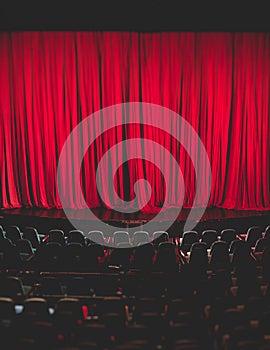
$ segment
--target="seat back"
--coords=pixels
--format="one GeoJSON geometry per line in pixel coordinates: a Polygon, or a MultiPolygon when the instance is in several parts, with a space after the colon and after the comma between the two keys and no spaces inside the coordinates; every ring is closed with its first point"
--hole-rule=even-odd
{"type": "Polygon", "coordinates": [[[19,277],[11,276],[0,277],[0,296],[5,297],[9,297],[13,299],[19,298],[24,296],[24,291],[22,282],[20,278],[19,277]]]}
{"type": "Polygon", "coordinates": [[[37,229],[33,227],[25,227],[23,230],[23,238],[28,239],[31,243],[33,248],[35,249],[39,246],[40,242],[40,238],[37,229]]]}
{"type": "Polygon", "coordinates": [[[156,248],[157,246],[158,248],[159,243],[166,242],[170,241],[169,240],[169,234],[165,231],[155,231],[153,234],[153,238],[152,242],[156,248]]]}
{"type": "Polygon", "coordinates": [[[228,246],[227,242],[223,241],[217,241],[212,244],[212,245],[210,249],[210,266],[212,270],[220,270],[226,269],[226,270],[230,268],[230,264],[228,246]]]}
{"type": "Polygon", "coordinates": [[[15,245],[16,241],[22,238],[22,234],[18,226],[12,225],[10,226],[6,226],[5,230],[5,234],[6,238],[10,239],[15,245]]]}
{"type": "Polygon", "coordinates": [[[148,244],[144,244],[135,248],[134,255],[134,267],[137,269],[144,269],[148,270],[152,268],[153,264],[153,258],[155,253],[153,244],[151,243],[146,243],[148,244]]]}
{"type": "Polygon", "coordinates": [[[49,236],[48,241],[50,242],[59,243],[60,245],[64,245],[65,243],[64,234],[63,230],[57,229],[51,229],[48,233],[49,236]]]}
{"type": "Polygon", "coordinates": [[[148,232],[144,231],[138,231],[134,232],[133,240],[133,244],[134,246],[138,246],[142,244],[148,243],[149,241],[149,236],[148,232]]]}
{"type": "Polygon", "coordinates": [[[202,232],[202,242],[206,243],[207,245],[208,250],[214,242],[218,240],[217,231],[215,230],[206,230],[202,232]]]}
{"type": "Polygon", "coordinates": [[[249,246],[254,247],[256,243],[256,241],[260,238],[262,238],[262,228],[261,230],[260,226],[252,226],[247,230],[247,234],[246,235],[245,240],[249,246]]]}
{"type": "Polygon", "coordinates": [[[44,321],[48,320],[49,316],[49,312],[47,300],[43,298],[31,297],[24,300],[24,305],[22,313],[22,316],[27,319],[31,319],[31,321],[37,320],[40,321],[44,321]]]}
{"type": "Polygon", "coordinates": [[[254,249],[255,254],[256,253],[261,252],[263,252],[265,248],[270,246],[270,239],[264,238],[259,238],[256,242],[254,249]]]}
{"type": "Polygon", "coordinates": [[[121,243],[129,243],[129,235],[127,231],[115,231],[113,234],[114,241],[114,245],[117,247],[118,244],[121,243]]]}
{"type": "Polygon", "coordinates": [[[228,229],[223,229],[221,232],[221,240],[225,242],[226,242],[229,246],[231,242],[237,238],[236,235],[236,231],[235,229],[227,228],[228,229]]]}
{"type": "Polygon", "coordinates": [[[63,270],[66,271],[83,271],[85,267],[85,250],[83,245],[79,243],[71,242],[73,243],[69,243],[64,247],[63,252],[63,270]]]}
{"type": "Polygon", "coordinates": [[[16,242],[16,246],[20,254],[29,255],[33,254],[33,248],[30,241],[27,239],[22,238],[16,242]]]}
{"type": "Polygon", "coordinates": [[[102,231],[96,230],[92,230],[88,232],[86,236],[88,240],[92,243],[95,243],[103,246],[105,242],[104,236],[102,231]]]}
{"type": "Polygon", "coordinates": [[[194,267],[196,270],[200,270],[202,269],[206,270],[206,269],[208,265],[208,261],[207,244],[204,242],[196,242],[192,244],[190,252],[190,256],[189,263],[190,267],[194,267]]]}
{"type": "Polygon", "coordinates": [[[82,231],[78,230],[72,230],[68,232],[66,236],[67,236],[67,243],[78,243],[82,245],[83,247],[86,243],[86,239],[82,231]]]}
{"type": "Polygon", "coordinates": [[[229,253],[232,254],[233,254],[236,248],[237,250],[239,246],[246,245],[246,242],[244,240],[238,239],[233,240],[230,244],[229,249],[229,253]]]}
{"type": "Polygon", "coordinates": [[[63,251],[64,247],[59,243],[57,242],[48,242],[41,248],[36,252],[35,257],[38,267],[38,269],[45,271],[57,271],[62,269],[63,265],[63,251]]]}
{"type": "Polygon", "coordinates": [[[185,231],[183,234],[183,236],[180,248],[185,251],[190,251],[192,244],[199,241],[199,236],[197,232],[195,231],[185,231]]]}

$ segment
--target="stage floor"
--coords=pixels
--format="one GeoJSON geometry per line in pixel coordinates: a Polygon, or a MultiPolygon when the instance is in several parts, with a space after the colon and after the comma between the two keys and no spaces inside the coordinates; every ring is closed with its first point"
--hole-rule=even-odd
{"type": "MultiPolygon", "coordinates": [[[[207,208],[199,222],[196,223],[195,229],[199,232],[205,229],[215,229],[220,230],[227,227],[231,227],[236,228],[240,233],[245,232],[251,225],[258,225],[264,228],[270,224],[270,211],[237,210],[233,210],[218,208],[207,208]]],[[[54,209],[26,208],[20,208],[16,209],[4,209],[0,210],[0,224],[4,224],[18,225],[23,227],[31,225],[36,227],[43,233],[52,228],[60,228],[66,230],[74,228],[67,218],[63,210],[54,209]]],[[[155,224],[155,214],[144,213],[140,212],[128,214],[102,208],[93,208],[92,211],[96,217],[104,222],[117,227],[125,227],[136,226],[141,227],[142,223],[151,221],[155,224]]],[[[89,220],[89,215],[88,210],[70,210],[69,214],[72,219],[85,222],[89,227],[89,229],[98,229],[97,224],[98,220],[89,220]]],[[[173,236],[177,236],[183,227],[191,209],[182,209],[168,232],[173,236]]],[[[169,221],[178,214],[178,209],[169,209],[164,212],[161,219],[165,221],[169,221]]],[[[196,218],[196,211],[195,216],[190,218],[192,220],[196,218]]]]}
{"type": "MultiPolygon", "coordinates": [[[[270,210],[259,211],[249,210],[233,210],[214,207],[215,208],[207,208],[204,213],[200,221],[219,220],[233,218],[258,217],[266,217],[270,218],[270,210]]],[[[66,219],[66,213],[61,209],[52,209],[30,208],[18,208],[16,209],[0,209],[0,218],[10,216],[17,217],[15,216],[35,217],[55,219],[66,219]]],[[[102,208],[92,208],[91,210],[97,218],[103,221],[114,222],[112,221],[119,222],[129,220],[148,221],[152,219],[155,220],[156,214],[140,212],[132,213],[124,213],[102,208]]],[[[72,219],[82,220],[86,221],[89,220],[89,209],[83,209],[79,210],[71,209],[67,212],[72,219]]],[[[176,215],[179,210],[178,208],[167,209],[162,215],[161,218],[166,221],[171,219],[176,216],[176,215]]],[[[182,209],[177,217],[176,221],[180,222],[186,220],[191,210],[187,208],[182,208],[182,209]]],[[[196,218],[196,209],[194,209],[194,218],[190,217],[191,220],[196,218]]]]}

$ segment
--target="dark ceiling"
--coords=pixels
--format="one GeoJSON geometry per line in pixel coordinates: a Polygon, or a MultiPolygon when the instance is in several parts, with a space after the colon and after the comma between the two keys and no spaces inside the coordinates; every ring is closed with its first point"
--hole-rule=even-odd
{"type": "Polygon", "coordinates": [[[219,31],[270,31],[270,18],[268,9],[257,2],[247,2],[243,4],[235,0],[235,3],[223,2],[208,3],[204,1],[196,3],[189,0],[184,1],[160,0],[143,1],[117,0],[76,1],[72,2],[59,0],[35,1],[24,0],[18,1],[10,0],[5,2],[0,1],[0,30],[76,30],[97,31],[101,30],[116,31],[219,31]]]}

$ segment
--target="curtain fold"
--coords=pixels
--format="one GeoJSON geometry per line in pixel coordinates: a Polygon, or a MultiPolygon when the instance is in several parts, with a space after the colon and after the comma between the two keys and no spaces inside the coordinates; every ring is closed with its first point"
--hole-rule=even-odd
{"type": "MultiPolygon", "coordinates": [[[[28,207],[61,208],[57,187],[57,166],[60,153],[66,139],[74,127],[88,116],[102,108],[125,102],[148,102],[166,107],[179,114],[191,124],[202,140],[209,156],[212,172],[212,187],[208,206],[236,209],[270,210],[270,88],[270,33],[212,33],[174,32],[166,33],[100,32],[1,32],[0,37],[0,208],[28,207]]],[[[96,169],[101,158],[111,147],[125,139],[137,138],[154,140],[170,151],[180,165],[185,184],[184,207],[192,207],[195,194],[196,175],[188,154],[174,138],[158,129],[135,125],[128,127],[120,127],[97,138],[86,152],[81,170],[81,186],[88,206],[92,208],[104,205],[96,189],[96,169]]],[[[162,175],[155,165],[142,159],[143,145],[136,150],[138,157],[122,165],[126,150],[112,154],[107,163],[107,171],[99,180],[102,184],[110,174],[110,161],[120,165],[114,177],[115,191],[124,200],[134,199],[134,183],[139,179],[147,179],[153,188],[146,210],[155,213],[164,201],[164,191],[168,190],[168,196],[164,205],[168,208],[181,206],[177,171],[170,163],[170,188],[166,189],[162,175]]],[[[66,173],[67,194],[71,208],[82,208],[79,195],[72,188],[72,174],[66,173]]],[[[93,121],[86,133],[96,136],[105,121],[93,121]]],[[[107,200],[111,208],[119,208],[116,195],[108,195],[107,200]]],[[[142,187],[141,198],[147,198],[147,188],[142,187]]],[[[175,128],[173,121],[167,120],[170,127],[175,128]]],[[[163,157],[162,152],[155,157],[163,157]]],[[[188,139],[188,135],[181,136],[188,139]]]]}

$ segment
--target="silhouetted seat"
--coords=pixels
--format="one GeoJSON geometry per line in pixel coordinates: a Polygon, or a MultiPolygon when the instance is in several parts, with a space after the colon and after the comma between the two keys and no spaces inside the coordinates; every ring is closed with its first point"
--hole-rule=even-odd
{"type": "Polygon", "coordinates": [[[227,228],[229,229],[223,229],[221,232],[221,240],[227,243],[228,247],[229,246],[231,242],[237,238],[235,229],[227,228]]]}
{"type": "Polygon", "coordinates": [[[5,277],[1,276],[0,281],[0,296],[3,297],[9,297],[15,300],[21,299],[24,295],[24,291],[22,282],[20,278],[19,277],[11,276],[7,276],[5,277]]]}
{"type": "MultiPolygon", "coordinates": [[[[130,267],[131,261],[131,257],[133,253],[133,247],[127,248],[121,248],[117,247],[119,248],[113,248],[111,252],[109,261],[109,265],[118,265],[122,267],[123,269],[127,269],[130,267]]],[[[125,243],[119,243],[120,245],[125,243]]]]}
{"type": "Polygon", "coordinates": [[[65,244],[64,234],[63,230],[57,229],[51,229],[48,233],[49,237],[48,238],[48,242],[60,243],[58,244],[63,245],[65,244]]]}
{"type": "MultiPolygon", "coordinates": [[[[230,288],[232,285],[231,273],[230,270],[217,270],[211,275],[210,279],[210,283],[209,288],[207,292],[207,296],[210,304],[212,304],[215,299],[220,300],[219,298],[224,298],[224,297],[229,295],[230,293],[230,288]]],[[[213,309],[214,313],[219,312],[219,306],[217,306],[213,305],[213,309]]]]}
{"type": "Polygon", "coordinates": [[[164,272],[173,272],[178,271],[179,267],[178,265],[175,247],[174,243],[170,242],[163,242],[159,244],[156,258],[155,267],[156,270],[164,272]]]}
{"type": "Polygon", "coordinates": [[[227,242],[223,241],[217,241],[212,244],[210,252],[210,260],[209,265],[210,263],[210,268],[215,271],[217,270],[221,270],[225,269],[226,270],[230,268],[230,262],[229,257],[228,246],[227,242]]]}
{"type": "Polygon", "coordinates": [[[133,246],[138,246],[142,244],[148,243],[149,241],[149,236],[148,232],[144,231],[136,231],[135,233],[134,231],[133,242],[133,246]]]}
{"type": "Polygon", "coordinates": [[[0,297],[0,336],[2,347],[3,348],[15,349],[14,348],[14,335],[15,331],[14,326],[16,319],[15,304],[13,299],[9,297],[0,297]]]}
{"type": "Polygon", "coordinates": [[[80,319],[83,320],[84,316],[81,303],[80,303],[79,299],[75,298],[62,298],[57,301],[57,302],[55,306],[55,315],[65,315],[63,316],[68,317],[75,318],[76,320],[80,319]]]}
{"type": "Polygon", "coordinates": [[[262,252],[263,252],[265,248],[270,246],[270,239],[268,238],[260,238],[256,241],[255,245],[254,250],[255,253],[262,252]]]}
{"type": "Polygon", "coordinates": [[[93,244],[89,244],[85,247],[84,258],[85,263],[84,264],[84,271],[90,271],[88,272],[97,271],[100,269],[101,262],[104,255],[104,250],[102,246],[98,244],[95,244],[91,243],[93,244]]]}
{"type": "Polygon", "coordinates": [[[153,266],[153,258],[155,253],[154,251],[154,247],[152,243],[148,243],[143,245],[142,245],[135,248],[134,255],[134,260],[133,264],[136,269],[144,270],[151,270],[153,266]]]}
{"type": "Polygon", "coordinates": [[[206,230],[202,232],[202,242],[206,243],[207,245],[208,250],[214,242],[218,240],[217,231],[215,230],[206,230]]]}
{"type": "Polygon", "coordinates": [[[247,230],[247,234],[246,235],[245,240],[249,246],[254,247],[256,242],[259,238],[262,238],[262,229],[258,226],[252,226],[247,230]]]}
{"type": "Polygon", "coordinates": [[[153,234],[153,238],[152,242],[156,248],[157,246],[158,248],[159,243],[165,242],[169,241],[169,234],[165,231],[155,231],[153,234]]]}
{"type": "Polygon", "coordinates": [[[252,255],[250,254],[250,250],[247,248],[243,249],[242,247],[239,251],[238,265],[237,263],[234,273],[237,278],[237,283],[238,287],[237,296],[242,297],[261,296],[261,292],[259,284],[257,277],[256,265],[256,261],[252,255]]]}
{"type": "Polygon", "coordinates": [[[105,242],[104,236],[102,232],[98,230],[92,230],[87,233],[87,238],[91,243],[95,243],[100,245],[103,246],[105,242]]]}
{"type": "Polygon", "coordinates": [[[22,238],[16,242],[16,246],[20,254],[25,256],[27,257],[33,254],[33,248],[30,241],[27,239],[22,238]]]}
{"type": "Polygon", "coordinates": [[[200,274],[200,277],[203,277],[202,274],[205,274],[207,270],[208,266],[208,261],[207,244],[204,242],[196,242],[192,244],[190,252],[189,267],[191,269],[191,273],[195,274],[196,275],[200,274]]]}
{"type": "Polygon", "coordinates": [[[28,239],[31,243],[33,248],[36,250],[40,243],[40,237],[36,228],[32,227],[25,227],[23,231],[23,238],[28,239]]]}
{"type": "Polygon", "coordinates": [[[1,257],[0,264],[1,268],[6,269],[22,269],[23,267],[23,260],[17,248],[8,238],[0,240],[0,259],[1,257]]]}
{"type": "Polygon", "coordinates": [[[190,251],[192,244],[199,241],[199,236],[197,232],[195,231],[187,231],[183,233],[182,243],[181,241],[180,249],[186,252],[190,251]]]}
{"type": "Polygon", "coordinates": [[[85,254],[85,250],[82,244],[73,242],[72,243],[68,243],[67,246],[64,247],[63,252],[63,261],[62,265],[64,271],[83,271],[85,267],[85,261],[86,263],[85,254]]]}
{"type": "Polygon", "coordinates": [[[64,248],[60,243],[56,242],[48,242],[37,251],[35,255],[35,260],[39,269],[45,271],[57,271],[61,270],[63,263],[63,253],[62,253],[64,248]]]}
{"type": "Polygon", "coordinates": [[[243,262],[243,260],[246,261],[248,256],[250,256],[251,248],[244,240],[242,244],[237,244],[234,249],[232,255],[231,264],[234,269],[235,272],[243,262]]]}
{"type": "Polygon", "coordinates": [[[62,334],[63,337],[69,338],[70,332],[76,332],[76,329],[82,324],[85,319],[81,302],[76,298],[65,297],[58,300],[55,306],[55,312],[53,316],[54,321],[54,325],[58,330],[58,332],[62,334]]]}
{"type": "Polygon", "coordinates": [[[68,232],[66,236],[67,236],[67,243],[78,243],[84,246],[86,242],[86,239],[82,231],[78,230],[72,230],[68,232]]]}
{"type": "Polygon", "coordinates": [[[129,235],[127,231],[115,231],[113,234],[114,241],[114,245],[116,246],[120,243],[129,243],[129,235]]]}
{"type": "Polygon", "coordinates": [[[241,246],[245,246],[244,245],[246,246],[247,244],[244,240],[238,239],[233,240],[230,244],[229,249],[229,253],[232,254],[234,253],[235,249],[237,249],[241,246]]]}
{"type": "Polygon", "coordinates": [[[89,243],[87,246],[88,254],[94,255],[94,256],[102,258],[102,256],[103,258],[105,254],[104,251],[104,247],[99,244],[95,243],[89,243]]]}
{"type": "Polygon", "coordinates": [[[24,305],[23,310],[21,316],[23,318],[23,322],[46,321],[48,321],[50,316],[49,313],[48,305],[47,300],[43,298],[32,297],[24,300],[24,305]]]}
{"type": "Polygon", "coordinates": [[[6,226],[5,229],[5,234],[6,238],[10,239],[13,244],[16,244],[16,241],[22,238],[22,234],[18,226],[12,225],[10,226],[6,226]]]}
{"type": "Polygon", "coordinates": [[[6,238],[4,238],[0,240],[0,252],[2,252],[3,254],[4,251],[12,246],[16,246],[11,242],[12,241],[6,238]]]}

